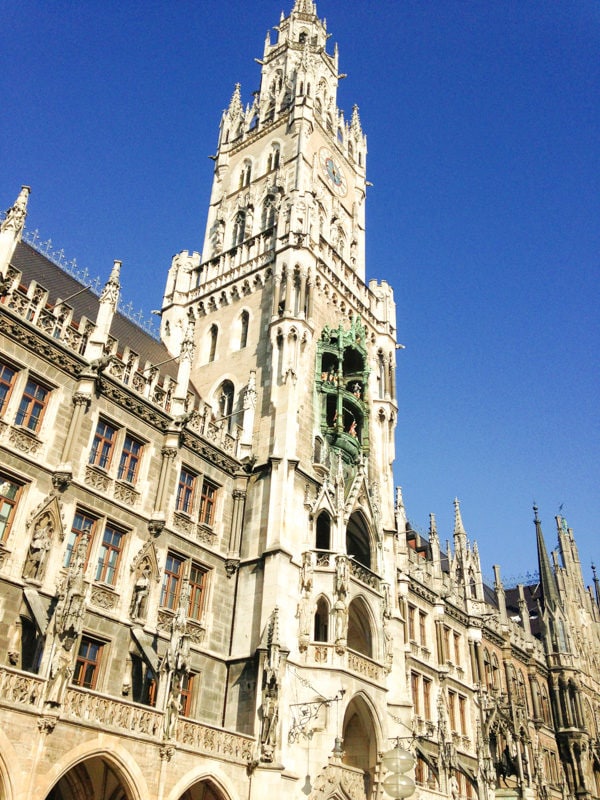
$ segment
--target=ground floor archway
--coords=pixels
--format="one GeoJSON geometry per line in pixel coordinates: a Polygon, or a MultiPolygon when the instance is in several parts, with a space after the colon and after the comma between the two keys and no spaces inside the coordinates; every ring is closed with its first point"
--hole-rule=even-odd
{"type": "Polygon", "coordinates": [[[127,790],[125,782],[118,769],[105,757],[98,755],[83,760],[71,767],[58,781],[46,796],[46,800],[133,800],[131,793],[127,790]]]}

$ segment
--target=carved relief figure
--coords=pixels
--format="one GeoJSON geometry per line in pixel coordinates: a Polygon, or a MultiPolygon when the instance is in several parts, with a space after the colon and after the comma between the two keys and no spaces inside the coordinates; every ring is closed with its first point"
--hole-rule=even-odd
{"type": "Polygon", "coordinates": [[[146,560],[142,563],[139,575],[134,586],[131,608],[131,617],[134,619],[145,619],[147,612],[147,600],[149,592],[151,569],[150,562],[146,560]]]}
{"type": "Polygon", "coordinates": [[[63,696],[70,679],[73,672],[72,661],[69,641],[62,645],[60,645],[55,654],[51,664],[50,675],[47,689],[46,704],[56,706],[61,704],[63,696]]]}
{"type": "Polygon", "coordinates": [[[334,606],[335,638],[336,650],[344,649],[346,647],[347,631],[347,624],[348,614],[346,606],[342,600],[338,600],[334,606]]]}
{"type": "Polygon", "coordinates": [[[50,548],[54,530],[50,514],[45,514],[36,522],[33,534],[23,572],[23,577],[38,580],[42,580],[48,552],[50,548]]]}
{"type": "Polygon", "coordinates": [[[349,569],[348,560],[346,556],[341,555],[336,557],[336,569],[335,592],[339,600],[343,600],[347,596],[349,589],[349,569]]]}

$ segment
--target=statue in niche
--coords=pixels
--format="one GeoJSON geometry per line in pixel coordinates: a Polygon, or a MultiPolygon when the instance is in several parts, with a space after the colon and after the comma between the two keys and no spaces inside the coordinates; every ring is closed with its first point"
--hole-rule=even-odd
{"type": "Polygon", "coordinates": [[[313,554],[309,551],[305,551],[302,556],[302,565],[300,575],[300,589],[302,594],[307,595],[311,593],[313,585],[313,554]]]}
{"type": "Polygon", "coordinates": [[[262,715],[261,738],[261,761],[269,763],[273,762],[274,754],[274,750],[277,743],[277,725],[279,713],[279,687],[274,676],[266,682],[262,695],[262,715]]]}
{"type": "Polygon", "coordinates": [[[23,577],[27,579],[42,580],[48,552],[51,546],[54,528],[50,514],[44,514],[39,519],[35,525],[32,539],[29,548],[23,572],[23,577]]]}
{"type": "Polygon", "coordinates": [[[90,538],[89,532],[85,531],[81,536],[73,551],[70,565],[64,581],[59,591],[59,599],[56,609],[55,624],[58,635],[62,638],[67,637],[74,638],[80,633],[85,612],[85,585],[84,580],[85,564],[90,538]]]}
{"type": "Polygon", "coordinates": [[[299,647],[301,652],[306,651],[310,639],[313,620],[313,605],[309,597],[302,597],[298,603],[297,614],[299,621],[299,647]]]}
{"type": "Polygon", "coordinates": [[[68,685],[73,672],[71,650],[72,640],[68,640],[60,644],[52,660],[49,679],[47,686],[47,693],[45,701],[47,705],[57,706],[61,704],[64,693],[68,685]]]}
{"type": "Polygon", "coordinates": [[[174,675],[166,707],[164,734],[165,739],[171,739],[174,737],[179,716],[182,707],[181,700],[181,679],[177,679],[174,675]]]}
{"type": "Polygon", "coordinates": [[[151,566],[149,560],[144,560],[140,566],[138,577],[134,585],[131,608],[131,614],[132,619],[145,619],[147,612],[147,601],[149,593],[151,570],[151,566]]]}
{"type": "Polygon", "coordinates": [[[336,651],[339,653],[344,651],[347,645],[347,627],[348,613],[345,603],[340,599],[337,600],[334,606],[335,639],[336,651]]]}
{"type": "Polygon", "coordinates": [[[336,568],[335,591],[338,599],[342,600],[347,596],[349,589],[349,566],[348,559],[345,555],[336,556],[336,568]]]}

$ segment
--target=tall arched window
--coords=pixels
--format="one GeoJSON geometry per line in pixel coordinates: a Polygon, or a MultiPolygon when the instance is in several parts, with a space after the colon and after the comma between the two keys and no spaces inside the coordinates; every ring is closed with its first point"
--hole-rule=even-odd
{"type": "Polygon", "coordinates": [[[232,246],[236,246],[242,243],[245,237],[246,217],[246,213],[243,209],[236,213],[232,234],[232,246]]]}
{"type": "Polygon", "coordinates": [[[240,314],[240,342],[239,346],[241,350],[247,346],[248,333],[249,323],[249,312],[245,310],[240,314]]]}
{"type": "Polygon", "coordinates": [[[348,622],[347,647],[370,658],[373,658],[373,637],[368,613],[364,601],[360,598],[355,598],[350,604],[348,610],[348,622]]]}
{"type": "Polygon", "coordinates": [[[251,181],[252,171],[252,165],[251,161],[247,160],[243,164],[240,174],[239,187],[240,189],[249,186],[251,181]]]}
{"type": "Polygon", "coordinates": [[[346,546],[347,554],[363,565],[370,569],[371,567],[371,553],[369,532],[365,521],[361,514],[355,512],[349,519],[346,531],[346,546]]]}
{"type": "Polygon", "coordinates": [[[321,550],[331,550],[331,520],[329,515],[326,511],[322,511],[319,515],[316,522],[316,539],[315,541],[316,549],[321,550]]]}
{"type": "Polygon", "coordinates": [[[233,411],[234,395],[234,384],[229,380],[224,380],[217,391],[216,396],[218,407],[218,413],[220,418],[227,420],[227,426],[229,431],[231,427],[233,411]]]}
{"type": "Polygon", "coordinates": [[[321,596],[317,602],[314,620],[314,641],[319,642],[327,642],[329,634],[329,605],[325,597],[321,596]]]}
{"type": "Polygon", "coordinates": [[[267,172],[275,170],[279,167],[280,159],[280,147],[278,143],[274,143],[271,147],[267,162],[267,172]]]}
{"type": "Polygon", "coordinates": [[[261,228],[265,230],[274,226],[276,214],[276,204],[275,197],[271,195],[268,195],[263,202],[261,220],[261,228]]]}
{"type": "Polygon", "coordinates": [[[209,334],[209,350],[208,361],[209,363],[214,361],[216,356],[216,352],[218,336],[218,328],[216,324],[214,324],[210,327],[209,334]]]}

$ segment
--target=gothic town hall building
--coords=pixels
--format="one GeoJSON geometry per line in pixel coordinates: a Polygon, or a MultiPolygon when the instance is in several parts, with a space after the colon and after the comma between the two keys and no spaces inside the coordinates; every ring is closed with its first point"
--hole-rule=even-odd
{"type": "Polygon", "coordinates": [[[493,587],[484,584],[477,546],[468,539],[457,500],[451,547],[442,547],[433,515],[427,538],[412,530],[392,474],[397,407],[395,384],[396,318],[392,287],[365,278],[366,140],[356,106],[348,117],[337,107],[338,55],[312,0],[298,0],[264,44],[259,89],[245,106],[238,85],[221,120],[202,252],[180,252],[167,272],[158,341],[117,311],[121,264],[116,261],[97,295],[22,238],[30,191],[24,186],[0,226],[0,799],[5,800],[373,800],[407,795],[391,788],[384,753],[398,745],[415,757],[402,787],[417,798],[513,798],[586,800],[600,797],[600,587],[584,587],[574,536],[563,517],[556,518],[559,550],[548,553],[537,508],[530,529],[539,549],[539,582],[505,588],[498,566],[493,587]]]}

